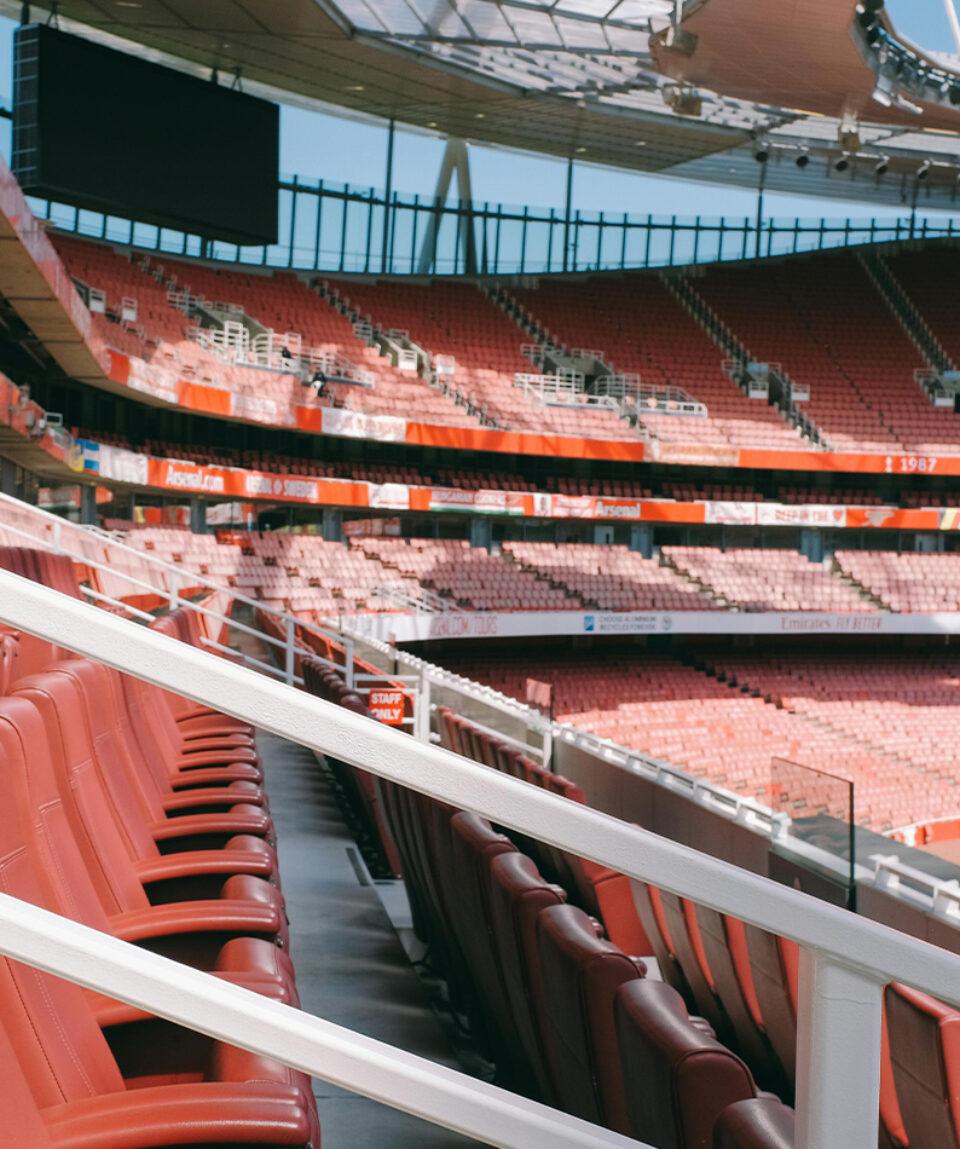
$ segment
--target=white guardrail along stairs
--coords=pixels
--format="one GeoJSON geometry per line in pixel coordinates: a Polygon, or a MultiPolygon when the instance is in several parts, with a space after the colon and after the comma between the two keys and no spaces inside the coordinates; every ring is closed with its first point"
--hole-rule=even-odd
{"type": "MultiPolygon", "coordinates": [[[[874,1149],[877,1144],[882,986],[898,980],[960,1005],[960,957],[680,845],[397,732],[245,668],[6,572],[0,572],[0,621],[242,719],[268,731],[627,874],[796,941],[801,947],[798,1035],[797,1149],[874,1149]]],[[[107,994],[504,1149],[539,1147],[626,1146],[635,1142],[212,979],[4,896],[0,900],[0,951],[107,994]]]]}

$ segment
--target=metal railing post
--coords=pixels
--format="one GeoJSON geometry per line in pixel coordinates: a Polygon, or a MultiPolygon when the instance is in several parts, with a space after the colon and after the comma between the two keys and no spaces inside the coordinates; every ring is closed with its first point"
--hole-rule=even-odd
{"type": "Polygon", "coordinates": [[[874,1149],[878,1139],[882,1001],[882,984],[816,951],[804,947],[800,949],[797,1060],[797,1149],[874,1149]]]}
{"type": "Polygon", "coordinates": [[[171,576],[168,599],[170,611],[176,610],[180,604],[179,594],[180,584],[180,572],[173,572],[171,576]]]}
{"type": "Polygon", "coordinates": [[[545,769],[552,769],[553,733],[553,728],[552,723],[544,728],[542,746],[542,764],[545,769]]]}
{"type": "Polygon", "coordinates": [[[421,673],[419,690],[415,705],[416,709],[415,735],[421,741],[429,743],[431,730],[431,681],[428,671],[424,668],[421,673]]]}
{"type": "Polygon", "coordinates": [[[355,686],[356,679],[355,660],[355,644],[353,640],[348,638],[344,638],[345,660],[345,681],[347,686],[351,688],[355,686]]]}
{"type": "Polygon", "coordinates": [[[295,676],[295,620],[291,615],[285,619],[285,675],[284,680],[287,685],[293,685],[295,676]]]}

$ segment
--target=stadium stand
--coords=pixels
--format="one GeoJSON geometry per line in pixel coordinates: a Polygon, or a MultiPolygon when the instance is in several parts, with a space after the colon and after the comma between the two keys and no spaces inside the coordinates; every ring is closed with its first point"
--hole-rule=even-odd
{"type": "Polygon", "coordinates": [[[720,608],[713,598],[672,569],[620,546],[602,546],[590,544],[563,544],[508,542],[503,544],[503,552],[514,559],[523,569],[534,571],[575,592],[583,603],[604,610],[711,610],[720,608]]]}
{"type": "MultiPolygon", "coordinates": [[[[881,832],[920,821],[948,816],[956,809],[952,771],[910,761],[896,754],[913,735],[917,746],[932,746],[934,761],[949,751],[950,732],[942,740],[923,734],[929,726],[929,714],[902,706],[888,741],[871,733],[881,718],[847,726],[821,721],[818,709],[797,707],[795,713],[741,690],[742,680],[722,681],[664,655],[610,657],[585,654],[578,658],[494,660],[468,656],[450,657],[448,665],[515,698],[523,700],[528,676],[553,684],[555,718],[675,766],[731,790],[749,795],[801,818],[821,809],[841,819],[847,811],[843,801],[802,769],[775,776],[770,762],[777,758],[855,781],[857,822],[881,832]],[[903,785],[904,769],[910,769],[911,785],[907,791],[903,785]]],[[[745,679],[754,690],[762,691],[762,674],[756,685],[745,679]]]]}
{"type": "MultiPolygon", "coordinates": [[[[75,657],[12,681],[0,703],[0,750],[5,800],[1,821],[6,892],[294,1006],[298,1000],[292,961],[278,942],[287,935],[283,901],[251,727],[75,657]]],[[[193,1141],[211,1145],[320,1145],[319,1120],[308,1078],[266,1060],[185,1031],[19,963],[2,959],[0,974],[3,1061],[14,1083],[4,1120],[32,1124],[35,1131],[23,1144],[64,1144],[72,1136],[91,1143],[158,1145],[193,1141]]],[[[63,593],[80,593],[61,556],[7,548],[3,561],[40,582],[53,577],[63,593]]],[[[181,613],[168,615],[163,626],[187,642],[197,636],[181,613]]]]}
{"type": "Polygon", "coordinates": [[[855,659],[841,653],[822,652],[815,658],[796,653],[789,658],[738,658],[728,654],[708,658],[706,665],[732,685],[745,686],[777,705],[815,720],[819,725],[848,735],[930,775],[960,783],[960,752],[957,740],[957,716],[953,708],[960,679],[960,662],[956,658],[903,653],[896,659],[875,661],[855,659]]]}
{"type": "Polygon", "coordinates": [[[355,335],[351,323],[293,274],[260,275],[168,260],[134,262],[106,246],[58,235],[58,249],[75,279],[106,294],[106,313],[94,315],[95,330],[106,344],[141,359],[154,361],[188,379],[195,379],[258,399],[274,398],[282,406],[308,402],[337,406],[370,414],[407,416],[414,409],[426,423],[477,425],[465,409],[415,375],[400,373],[355,335]],[[171,301],[179,293],[208,313],[208,328],[215,329],[213,318],[237,309],[272,337],[266,361],[277,366],[272,371],[210,352],[197,341],[198,317],[190,318],[171,301]],[[307,383],[318,365],[324,367],[330,380],[321,399],[314,399],[311,388],[302,386],[300,356],[307,383]],[[123,321],[124,300],[132,301],[136,319],[123,321]],[[281,349],[291,351],[291,366],[285,369],[281,349]]]}
{"type": "Polygon", "coordinates": [[[875,603],[869,601],[853,587],[846,585],[831,574],[830,563],[815,563],[794,551],[765,549],[760,563],[755,549],[737,548],[721,551],[714,547],[671,547],[663,547],[663,559],[679,572],[724,600],[745,610],[771,610],[794,611],[814,610],[837,611],[866,611],[876,609],[875,603]]]}
{"type": "Polygon", "coordinates": [[[834,557],[840,570],[893,610],[900,612],[926,612],[955,611],[960,609],[960,571],[956,556],[948,553],[916,553],[900,554],[890,551],[844,551],[837,551],[834,557]]]}
{"type": "Polygon", "coordinates": [[[606,439],[636,439],[636,432],[614,412],[596,410],[579,404],[576,408],[537,404],[513,384],[516,373],[534,374],[537,368],[520,354],[525,335],[513,321],[473,285],[457,283],[413,284],[390,282],[370,283],[329,281],[329,285],[348,305],[380,328],[406,331],[414,342],[434,355],[452,355],[456,363],[453,376],[456,388],[470,404],[498,427],[606,439]]]}
{"type": "Polygon", "coordinates": [[[542,281],[538,289],[517,291],[514,296],[559,344],[567,348],[596,348],[603,352],[604,361],[614,372],[638,374],[643,384],[661,389],[678,388],[707,406],[707,418],[653,413],[640,404],[637,415],[653,436],[666,441],[788,449],[800,449],[811,446],[797,431],[786,424],[777,411],[761,402],[751,401],[721,369],[722,353],[660,280],[652,276],[601,277],[582,282],[542,281]]]}
{"type": "Polygon", "coordinates": [[[810,386],[810,400],[799,405],[834,451],[901,451],[955,455],[960,447],[960,418],[934,406],[914,379],[914,370],[925,366],[921,353],[914,347],[856,257],[847,253],[813,260],[794,260],[753,268],[748,275],[735,268],[716,268],[695,283],[695,289],[756,360],[781,364],[791,381],[810,386]]]}

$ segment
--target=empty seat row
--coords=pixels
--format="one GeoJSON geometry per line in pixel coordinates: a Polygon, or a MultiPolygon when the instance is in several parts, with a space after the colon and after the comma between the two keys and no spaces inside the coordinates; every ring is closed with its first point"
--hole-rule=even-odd
{"type": "MultiPolygon", "coordinates": [[[[610,997],[619,1044],[619,1064],[593,1065],[593,1076],[607,1102],[595,1101],[596,1110],[613,1126],[657,1146],[709,1145],[712,1127],[716,1146],[773,1149],[792,1145],[792,1112],[767,1096],[718,1116],[740,1088],[744,1099],[757,1095],[756,1083],[789,1101],[795,1081],[798,998],[798,948],[794,943],[634,879],[627,907],[621,900],[615,928],[628,937],[623,921],[632,912],[639,922],[630,945],[616,948],[653,956],[673,995],[629,973],[623,988],[608,959],[605,978],[580,970],[577,990],[562,977],[565,959],[588,967],[613,944],[587,936],[598,918],[572,918],[560,926],[536,918],[536,949],[527,939],[525,992],[547,1016],[548,1037],[540,1045],[543,1062],[538,1069],[536,1044],[519,1034],[544,1097],[586,1116],[583,1067],[571,1066],[571,1051],[609,1049],[610,997]],[[589,1016],[590,1036],[568,1032],[586,1023],[568,1005],[577,998],[589,1016]],[[555,998],[550,998],[551,968],[557,975],[555,998]],[[694,1068],[713,1067],[700,1080],[694,1068]],[[637,1085],[656,1081],[660,1092],[637,1085]],[[570,1106],[564,1097],[581,1098],[570,1106]]],[[[960,1012],[906,986],[886,986],[880,1109],[880,1145],[885,1149],[910,1145],[917,1149],[960,1146],[960,1105],[950,1084],[960,1072],[960,1012]]],[[[576,901],[581,892],[567,870],[558,884],[546,884],[530,855],[510,855],[510,840],[550,861],[552,849],[513,834],[507,840],[472,815],[457,814],[448,821],[453,840],[484,841],[491,871],[473,903],[467,893],[473,887],[460,881],[461,900],[452,915],[469,938],[471,921],[495,900],[497,884],[508,880],[539,908],[576,901]]],[[[444,707],[437,709],[442,742],[453,750],[537,784],[542,771],[516,750],[444,707]]],[[[558,775],[554,790],[583,802],[583,791],[558,775]]],[[[485,943],[477,983],[489,983],[491,956],[485,943]]],[[[509,1001],[512,1019],[523,1018],[517,1001],[509,1001]]],[[[444,869],[440,865],[434,882],[442,888],[444,869]]]]}
{"type": "MultiPolygon", "coordinates": [[[[83,658],[67,658],[13,681],[0,703],[0,853],[6,893],[295,1007],[298,999],[270,813],[251,727],[83,658]]],[[[319,1124],[309,1079],[278,1064],[170,1025],[131,1007],[4,958],[0,963],[0,1060],[5,1070],[5,1121],[34,1131],[19,1144],[165,1147],[174,1144],[319,1146],[319,1124]]],[[[179,639],[196,637],[185,611],[167,616],[161,628],[179,639]]]]}

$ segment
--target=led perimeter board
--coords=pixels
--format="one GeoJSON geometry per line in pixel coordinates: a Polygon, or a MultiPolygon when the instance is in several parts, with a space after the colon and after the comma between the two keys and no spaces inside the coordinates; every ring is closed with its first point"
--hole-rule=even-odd
{"type": "Polygon", "coordinates": [[[107,214],[239,244],[254,245],[276,243],[279,163],[279,112],[276,105],[64,33],[50,26],[28,25],[17,28],[14,40],[14,126],[12,155],[14,175],[27,193],[107,214]]]}

